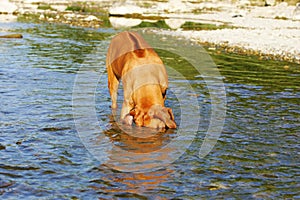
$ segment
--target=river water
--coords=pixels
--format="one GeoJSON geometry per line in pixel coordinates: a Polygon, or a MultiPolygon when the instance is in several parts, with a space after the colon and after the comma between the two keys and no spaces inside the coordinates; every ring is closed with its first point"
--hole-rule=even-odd
{"type": "MultiPolygon", "coordinates": [[[[62,25],[19,23],[0,23],[1,32],[17,32],[23,34],[24,39],[0,39],[0,92],[1,96],[0,119],[0,199],[157,199],[219,199],[223,198],[242,199],[300,199],[299,187],[300,165],[299,149],[300,125],[300,66],[295,64],[271,61],[262,61],[252,57],[225,54],[215,51],[209,52],[221,75],[226,91],[226,116],[223,130],[217,143],[207,156],[199,158],[199,151],[209,125],[212,107],[207,84],[195,71],[189,70],[188,63],[183,59],[161,51],[157,51],[167,64],[185,77],[169,75],[171,90],[167,98],[167,105],[172,107],[177,123],[185,121],[188,127],[196,124],[198,129],[190,144],[180,157],[162,168],[137,173],[116,167],[116,161],[127,166],[135,166],[136,162],[129,159],[126,154],[110,154],[112,145],[118,146],[129,152],[137,152],[140,159],[144,159],[144,153],[155,151],[176,139],[176,130],[152,135],[149,140],[140,139],[124,134],[116,124],[109,108],[110,104],[105,67],[105,54],[111,38],[117,31],[112,29],[88,29],[71,27],[62,25]],[[101,128],[91,133],[86,133],[75,123],[81,116],[73,113],[77,108],[91,105],[74,105],[77,96],[73,97],[80,72],[84,67],[101,75],[96,81],[94,101],[96,117],[101,128]],[[196,98],[198,103],[200,120],[196,120],[193,115],[182,111],[194,107],[188,102],[178,102],[176,92],[196,98]],[[195,93],[189,94],[182,83],[188,81],[195,93]],[[110,163],[106,159],[116,160],[110,163]]],[[[154,165],[159,161],[148,159],[147,167],[154,165]]],[[[92,75],[85,77],[88,82],[96,77],[92,75]]],[[[177,146],[185,145],[185,141],[177,141],[177,146]]],[[[150,132],[146,129],[132,129],[142,132],[150,132]]],[[[167,159],[161,156],[161,160],[167,159]]]]}

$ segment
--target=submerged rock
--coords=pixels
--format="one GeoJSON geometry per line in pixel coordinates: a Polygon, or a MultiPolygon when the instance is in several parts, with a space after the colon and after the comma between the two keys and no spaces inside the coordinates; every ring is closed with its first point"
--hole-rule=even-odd
{"type": "Polygon", "coordinates": [[[0,143],[0,150],[2,150],[6,149],[6,147],[0,143]]]}
{"type": "Polygon", "coordinates": [[[10,34],[8,35],[3,35],[1,36],[0,34],[0,38],[23,38],[22,34],[10,34]]]}

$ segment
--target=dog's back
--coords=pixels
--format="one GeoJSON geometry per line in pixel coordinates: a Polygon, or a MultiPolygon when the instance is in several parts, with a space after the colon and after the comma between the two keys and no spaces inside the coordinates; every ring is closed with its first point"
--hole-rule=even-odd
{"type": "Polygon", "coordinates": [[[130,32],[126,31],[119,34],[113,38],[109,47],[107,57],[106,64],[107,62],[107,67],[112,67],[115,74],[118,79],[128,71],[134,67],[142,65],[146,63],[148,64],[150,63],[159,64],[163,65],[163,63],[156,53],[148,43],[138,34],[134,32],[130,32]]]}

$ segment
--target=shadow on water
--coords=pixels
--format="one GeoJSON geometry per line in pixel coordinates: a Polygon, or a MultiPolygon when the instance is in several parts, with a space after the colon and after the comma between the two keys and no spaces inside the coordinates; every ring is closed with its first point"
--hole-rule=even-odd
{"type": "MultiPolygon", "coordinates": [[[[40,25],[17,23],[0,24],[12,32],[16,30],[24,35],[23,40],[0,40],[0,92],[1,96],[0,119],[0,198],[6,199],[23,198],[91,199],[134,198],[138,199],[157,198],[199,199],[214,198],[241,198],[250,199],[299,198],[299,185],[298,180],[299,170],[300,82],[300,66],[295,64],[271,61],[262,61],[254,57],[248,57],[229,54],[219,54],[214,51],[209,52],[224,78],[227,95],[227,115],[224,130],[217,144],[211,153],[202,160],[197,157],[206,130],[208,126],[211,107],[209,94],[204,80],[195,74],[188,62],[178,56],[158,50],[164,62],[184,75],[198,95],[201,119],[197,136],[190,147],[181,158],[164,168],[153,172],[133,173],[126,173],[115,170],[103,165],[89,153],[78,136],[74,121],[72,109],[72,93],[77,70],[84,65],[95,71],[99,71],[104,75],[99,81],[95,96],[97,119],[106,125],[103,133],[95,133],[93,143],[118,146],[132,152],[150,152],[166,145],[177,133],[157,134],[147,139],[137,138],[123,132],[111,117],[110,102],[105,75],[105,53],[111,37],[116,31],[109,29],[100,29],[94,30],[47,24],[40,25]]],[[[180,106],[171,91],[168,95],[167,105],[174,109],[175,118],[180,115],[180,106]]],[[[170,85],[180,86],[180,80],[170,77],[170,85]]],[[[177,88],[185,94],[184,88],[177,88]]]]}

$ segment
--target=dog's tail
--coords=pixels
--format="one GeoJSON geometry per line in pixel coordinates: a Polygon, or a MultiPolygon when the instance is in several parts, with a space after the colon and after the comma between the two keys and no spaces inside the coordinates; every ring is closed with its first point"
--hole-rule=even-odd
{"type": "Polygon", "coordinates": [[[146,54],[145,49],[136,49],[134,52],[137,57],[142,58],[140,57],[145,57],[145,52],[146,54]]]}
{"type": "Polygon", "coordinates": [[[134,45],[134,52],[137,57],[142,58],[140,57],[145,57],[146,52],[145,49],[146,51],[145,46],[144,48],[142,44],[141,46],[141,41],[145,42],[142,38],[138,38],[136,34],[135,36],[132,32],[129,32],[129,36],[134,45]]]}

